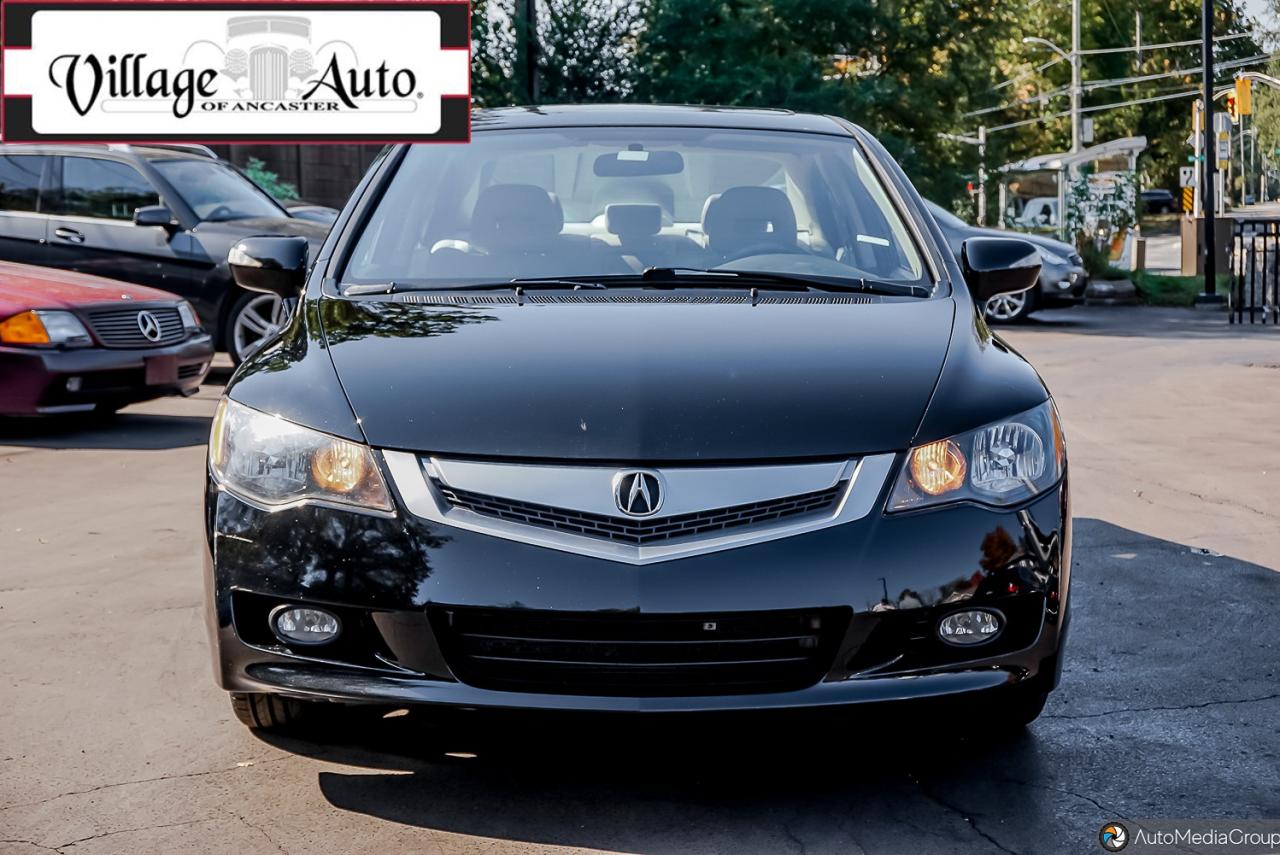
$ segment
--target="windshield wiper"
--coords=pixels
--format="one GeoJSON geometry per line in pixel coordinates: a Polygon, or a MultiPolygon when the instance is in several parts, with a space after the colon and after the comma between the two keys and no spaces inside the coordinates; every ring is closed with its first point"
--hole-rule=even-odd
{"type": "Polygon", "coordinates": [[[830,292],[857,292],[899,296],[927,297],[931,291],[923,286],[905,283],[885,282],[872,279],[784,273],[770,271],[651,267],[637,276],[613,275],[599,278],[604,281],[621,281],[627,279],[636,279],[648,283],[676,284],[682,282],[696,283],[697,287],[735,287],[759,284],[773,289],[784,288],[788,290],[816,290],[830,292]]]}
{"type": "Polygon", "coordinates": [[[342,292],[347,295],[401,291],[469,291],[514,289],[518,291],[563,289],[582,290],[603,290],[613,286],[637,285],[654,288],[673,288],[684,283],[694,288],[747,290],[758,286],[771,290],[871,293],[892,296],[928,297],[931,290],[921,285],[879,281],[874,279],[779,273],[768,271],[749,271],[662,267],[650,267],[639,273],[549,277],[528,277],[489,282],[431,285],[404,285],[400,283],[346,286],[342,292]]]}
{"type": "Polygon", "coordinates": [[[473,283],[445,286],[438,289],[432,288],[416,288],[412,290],[497,290],[501,289],[534,290],[550,290],[566,288],[574,290],[600,290],[608,287],[599,281],[600,277],[578,277],[515,278],[503,281],[473,283]]]}

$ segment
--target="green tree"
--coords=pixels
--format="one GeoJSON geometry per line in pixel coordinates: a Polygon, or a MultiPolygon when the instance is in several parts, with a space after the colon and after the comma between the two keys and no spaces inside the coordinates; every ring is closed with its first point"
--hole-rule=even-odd
{"type": "MultiPolygon", "coordinates": [[[[636,33],[641,23],[640,3],[615,0],[540,0],[536,37],[539,82],[538,103],[585,103],[627,100],[635,73],[632,66],[636,33]]],[[[514,1],[472,0],[473,79],[472,88],[474,102],[481,107],[528,103],[529,98],[516,71],[517,44],[514,1]]]]}
{"type": "Polygon", "coordinates": [[[870,128],[903,165],[925,194],[944,200],[963,192],[963,176],[977,170],[976,151],[940,140],[939,133],[960,130],[960,114],[990,79],[988,44],[1013,24],[1006,5],[980,0],[916,0],[912,2],[856,0],[651,0],[637,45],[636,96],[646,101],[788,108],[840,115],[870,128]]]}

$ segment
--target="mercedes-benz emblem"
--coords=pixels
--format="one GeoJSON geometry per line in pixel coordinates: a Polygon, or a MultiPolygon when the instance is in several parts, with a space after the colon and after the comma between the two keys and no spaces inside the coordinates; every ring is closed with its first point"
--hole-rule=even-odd
{"type": "Polygon", "coordinates": [[[157,318],[153,313],[146,310],[138,312],[136,319],[137,325],[142,335],[150,341],[155,342],[159,341],[162,337],[162,332],[160,324],[157,318]]]}
{"type": "Polygon", "coordinates": [[[651,516],[660,509],[663,499],[662,481],[658,473],[651,470],[622,470],[615,475],[613,481],[615,502],[619,510],[628,516],[639,517],[651,516]]]}

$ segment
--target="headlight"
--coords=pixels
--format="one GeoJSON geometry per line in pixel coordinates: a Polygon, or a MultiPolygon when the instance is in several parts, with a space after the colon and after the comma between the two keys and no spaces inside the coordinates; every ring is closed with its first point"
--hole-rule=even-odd
{"type": "Polygon", "coordinates": [[[77,317],[70,312],[55,310],[29,310],[0,321],[0,343],[24,345],[60,345],[70,347],[89,346],[92,342],[87,330],[77,317]]]}
{"type": "Polygon", "coordinates": [[[1059,266],[1065,266],[1070,264],[1067,259],[1044,248],[1040,248],[1040,253],[1044,262],[1059,266]]]}
{"type": "Polygon", "coordinates": [[[178,304],[177,309],[183,325],[184,329],[189,332],[200,327],[200,322],[197,314],[193,306],[188,301],[183,301],[178,304]]]}
{"type": "Polygon", "coordinates": [[[1042,492],[1058,481],[1065,464],[1065,449],[1059,419],[1051,400],[1031,410],[972,431],[912,448],[898,478],[888,505],[889,512],[960,501],[970,501],[999,506],[1015,504],[1042,492]]]}
{"type": "Polygon", "coordinates": [[[312,503],[390,514],[393,509],[383,477],[368,446],[306,428],[224,398],[220,403],[213,422],[209,448],[210,467],[216,480],[227,492],[267,510],[312,503]]]}

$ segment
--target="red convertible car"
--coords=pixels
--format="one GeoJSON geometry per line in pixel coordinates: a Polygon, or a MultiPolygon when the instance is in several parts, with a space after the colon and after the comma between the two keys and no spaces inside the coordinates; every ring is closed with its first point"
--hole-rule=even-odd
{"type": "Polygon", "coordinates": [[[190,395],[196,393],[213,357],[213,343],[190,304],[164,291],[82,274],[0,261],[0,415],[43,415],[73,413],[111,413],[128,404],[172,394],[190,395]]]}

